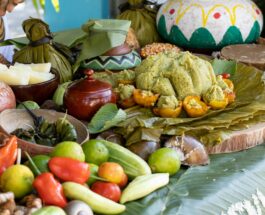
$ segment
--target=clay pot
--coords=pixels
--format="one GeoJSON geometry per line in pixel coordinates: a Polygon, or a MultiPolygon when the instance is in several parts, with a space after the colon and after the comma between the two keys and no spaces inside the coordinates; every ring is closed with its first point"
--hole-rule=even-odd
{"type": "Polygon", "coordinates": [[[67,110],[69,114],[79,119],[89,121],[93,116],[99,109],[99,108],[108,103],[116,103],[116,94],[112,90],[112,86],[108,83],[93,79],[92,74],[93,76],[94,70],[85,70],[85,74],[87,75],[87,78],[77,81],[76,81],[69,85],[64,95],[64,105],[67,110]]]}

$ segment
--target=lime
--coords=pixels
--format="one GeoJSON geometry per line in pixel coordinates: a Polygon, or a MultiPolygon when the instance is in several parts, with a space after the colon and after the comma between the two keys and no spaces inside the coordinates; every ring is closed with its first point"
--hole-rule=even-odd
{"type": "Polygon", "coordinates": [[[89,179],[86,183],[90,186],[92,184],[96,181],[97,181],[97,178],[94,177],[98,177],[98,173],[97,175],[99,167],[96,165],[92,163],[89,163],[90,169],[90,175],[89,179]]]}
{"type": "Polygon", "coordinates": [[[178,154],[174,149],[166,148],[162,148],[160,149],[159,149],[150,155],[149,160],[148,158],[148,163],[153,173],[168,173],[171,175],[175,174],[180,169],[181,163],[178,154]]]}
{"type": "Polygon", "coordinates": [[[95,140],[90,140],[81,145],[85,155],[85,161],[88,163],[93,163],[99,165],[104,162],[108,161],[109,156],[109,152],[106,146],[99,140],[93,139],[95,140]]]}
{"type": "Polygon", "coordinates": [[[82,162],[86,161],[85,160],[85,155],[80,144],[79,144],[75,142],[69,141],[65,141],[56,145],[53,150],[51,154],[51,157],[66,157],[78,160],[82,162]]]}
{"type": "Polygon", "coordinates": [[[23,165],[14,165],[10,167],[1,175],[0,182],[0,187],[3,192],[9,192],[9,191],[13,192],[16,198],[21,198],[28,194],[32,191],[32,185],[34,178],[34,176],[32,172],[27,166],[23,165]]]}
{"type": "MultiPolygon", "coordinates": [[[[40,171],[41,173],[48,172],[49,172],[48,163],[50,159],[50,157],[46,155],[37,155],[33,157],[32,158],[32,159],[35,164],[40,171]]],[[[31,169],[35,176],[37,176],[38,175],[36,171],[31,164],[27,161],[25,164],[31,169]]]]}
{"type": "Polygon", "coordinates": [[[33,101],[25,101],[23,102],[17,106],[17,109],[25,109],[24,104],[28,109],[32,110],[36,109],[40,109],[39,105],[35,102],[33,101]]]}

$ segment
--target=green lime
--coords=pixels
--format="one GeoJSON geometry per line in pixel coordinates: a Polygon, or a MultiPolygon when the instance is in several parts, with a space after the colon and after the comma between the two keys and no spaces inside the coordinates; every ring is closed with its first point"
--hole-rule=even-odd
{"type": "Polygon", "coordinates": [[[97,181],[97,178],[94,177],[98,177],[98,168],[100,168],[96,165],[92,163],[89,163],[90,169],[90,175],[89,179],[86,183],[90,186],[92,184],[96,181],[97,181]]]}
{"type": "Polygon", "coordinates": [[[10,167],[1,175],[0,182],[0,187],[3,192],[8,192],[10,191],[14,193],[16,198],[21,198],[28,194],[32,191],[32,185],[34,178],[34,176],[32,172],[27,166],[23,165],[14,165],[10,167]]]}
{"type": "MultiPolygon", "coordinates": [[[[40,171],[41,173],[48,172],[49,172],[48,163],[50,159],[50,157],[46,155],[37,155],[33,157],[32,158],[32,159],[35,164],[40,171]]],[[[27,161],[25,164],[26,165],[31,169],[35,176],[37,176],[38,175],[33,166],[27,161]]]]}
{"type": "Polygon", "coordinates": [[[148,163],[153,173],[168,173],[171,175],[177,173],[180,168],[181,164],[178,153],[173,149],[167,148],[162,148],[160,149],[159,149],[150,155],[149,160],[148,158],[148,163]]]}
{"type": "Polygon", "coordinates": [[[95,140],[90,140],[81,145],[85,155],[85,161],[88,163],[93,163],[99,165],[104,162],[108,161],[109,156],[109,152],[107,148],[100,140],[94,139],[95,140]]]}
{"type": "Polygon", "coordinates": [[[53,150],[51,154],[51,157],[66,157],[78,160],[82,162],[86,161],[85,160],[85,155],[80,144],[79,144],[75,142],[69,141],[65,141],[56,145],[53,150]]]}
{"type": "Polygon", "coordinates": [[[32,101],[25,101],[20,104],[18,104],[17,109],[25,109],[24,105],[29,109],[33,110],[36,109],[40,109],[40,107],[36,102],[32,101]]]}

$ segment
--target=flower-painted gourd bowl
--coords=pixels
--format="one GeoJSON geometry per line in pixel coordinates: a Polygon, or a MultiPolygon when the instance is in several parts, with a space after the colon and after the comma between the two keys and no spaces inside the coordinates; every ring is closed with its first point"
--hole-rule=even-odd
{"type": "Polygon", "coordinates": [[[159,10],[157,17],[157,21],[158,31],[164,39],[184,48],[203,49],[219,49],[225,46],[232,44],[252,43],[259,37],[263,27],[263,14],[256,4],[250,0],[169,0],[159,10]]]}

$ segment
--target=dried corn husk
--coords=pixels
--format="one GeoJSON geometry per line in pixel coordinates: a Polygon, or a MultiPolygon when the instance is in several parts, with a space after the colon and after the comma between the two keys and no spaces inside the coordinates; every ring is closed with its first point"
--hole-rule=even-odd
{"type": "Polygon", "coordinates": [[[157,31],[156,24],[156,13],[154,12],[149,11],[145,9],[143,4],[144,0],[131,0],[129,1],[128,1],[130,6],[128,10],[126,10],[123,12],[117,17],[118,19],[129,20],[132,22],[131,25],[135,32],[138,40],[140,44],[140,46],[143,46],[151,43],[160,41],[160,37],[157,31]]]}
{"type": "Polygon", "coordinates": [[[52,36],[48,25],[40,19],[31,18],[24,21],[23,24],[23,28],[26,35],[30,42],[27,46],[24,47],[20,50],[15,53],[13,60],[13,62],[26,63],[44,63],[51,62],[52,66],[58,73],[60,77],[60,82],[62,83],[68,81],[72,79],[72,71],[71,66],[67,59],[58,51],[55,48],[52,42],[52,36]]]}

